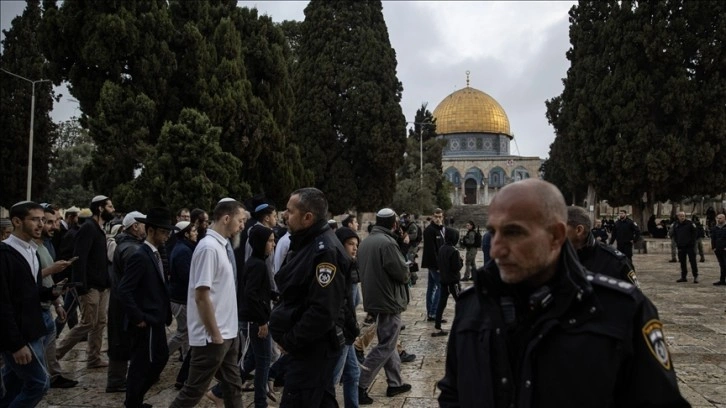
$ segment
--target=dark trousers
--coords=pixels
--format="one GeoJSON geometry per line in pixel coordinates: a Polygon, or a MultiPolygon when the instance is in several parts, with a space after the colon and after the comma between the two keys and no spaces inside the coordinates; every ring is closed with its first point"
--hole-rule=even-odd
{"type": "Polygon", "coordinates": [[[723,283],[726,282],[726,250],[716,250],[714,251],[720,267],[720,277],[719,281],[723,283]]]}
{"type": "Polygon", "coordinates": [[[125,406],[131,408],[141,407],[145,394],[158,379],[168,360],[169,354],[166,339],[165,325],[161,324],[156,324],[144,328],[128,327],[132,337],[130,365],[128,370],[125,406]]]}
{"type": "Polygon", "coordinates": [[[632,263],[633,249],[633,244],[630,242],[620,243],[618,240],[617,245],[617,249],[628,257],[631,261],[632,263]]]}
{"type": "Polygon", "coordinates": [[[239,338],[225,340],[222,344],[209,343],[205,346],[192,346],[188,377],[182,389],[170,406],[174,408],[187,407],[195,407],[202,398],[209,387],[212,377],[216,378],[221,381],[224,395],[225,407],[243,408],[242,398],[241,400],[242,384],[239,369],[237,365],[238,358],[239,338]]]}
{"type": "Polygon", "coordinates": [[[336,353],[331,353],[316,359],[309,356],[304,357],[292,356],[289,361],[285,377],[285,383],[280,408],[338,408],[333,381],[334,369],[340,354],[340,350],[336,353]]]}
{"type": "Polygon", "coordinates": [[[446,307],[449,295],[451,294],[452,298],[456,301],[458,298],[459,290],[459,286],[457,283],[449,284],[445,284],[441,283],[441,294],[439,298],[439,301],[436,314],[435,325],[435,329],[441,329],[442,318],[444,310],[446,307]]]}
{"type": "Polygon", "coordinates": [[[698,269],[696,260],[695,247],[694,245],[689,245],[684,247],[678,246],[678,259],[680,263],[681,271],[681,278],[686,279],[688,272],[686,264],[686,257],[688,257],[694,278],[698,277],[698,269]]]}

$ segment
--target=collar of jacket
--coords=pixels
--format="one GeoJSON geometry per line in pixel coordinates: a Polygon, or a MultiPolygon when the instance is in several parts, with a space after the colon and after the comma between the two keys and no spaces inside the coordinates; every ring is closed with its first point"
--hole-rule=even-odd
{"type": "Polygon", "coordinates": [[[326,220],[323,219],[318,221],[308,228],[297,232],[290,235],[290,250],[293,251],[299,250],[311,242],[319,235],[330,229],[326,220]]]}
{"type": "Polygon", "coordinates": [[[376,233],[382,233],[387,235],[393,238],[394,239],[396,239],[396,237],[390,229],[380,226],[373,226],[372,231],[371,229],[371,234],[376,233]]]}

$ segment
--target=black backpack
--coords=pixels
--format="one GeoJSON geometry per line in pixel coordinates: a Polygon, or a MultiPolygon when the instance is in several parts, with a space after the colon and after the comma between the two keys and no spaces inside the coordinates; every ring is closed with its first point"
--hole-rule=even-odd
{"type": "Polygon", "coordinates": [[[474,238],[474,247],[477,248],[481,247],[482,238],[482,234],[481,234],[479,229],[477,227],[474,238]]]}

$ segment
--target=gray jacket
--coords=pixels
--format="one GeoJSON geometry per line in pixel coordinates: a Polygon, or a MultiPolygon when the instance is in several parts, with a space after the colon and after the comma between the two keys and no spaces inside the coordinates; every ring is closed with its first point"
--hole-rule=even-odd
{"type": "Polygon", "coordinates": [[[409,270],[405,260],[392,233],[389,229],[378,226],[374,226],[369,236],[361,244],[357,255],[365,312],[372,313],[396,314],[406,310],[410,298],[408,284],[410,276],[409,270]]]}

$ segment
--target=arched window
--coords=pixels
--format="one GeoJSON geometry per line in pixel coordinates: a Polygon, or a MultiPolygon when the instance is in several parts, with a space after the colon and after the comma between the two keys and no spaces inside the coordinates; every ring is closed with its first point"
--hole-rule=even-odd
{"type": "Polygon", "coordinates": [[[500,167],[495,167],[490,171],[489,176],[489,187],[500,187],[504,186],[505,182],[505,174],[504,170],[500,167]]]}
{"type": "Polygon", "coordinates": [[[512,178],[514,181],[518,181],[530,178],[530,176],[528,172],[524,167],[520,166],[519,166],[513,170],[512,174],[512,178]]]}

